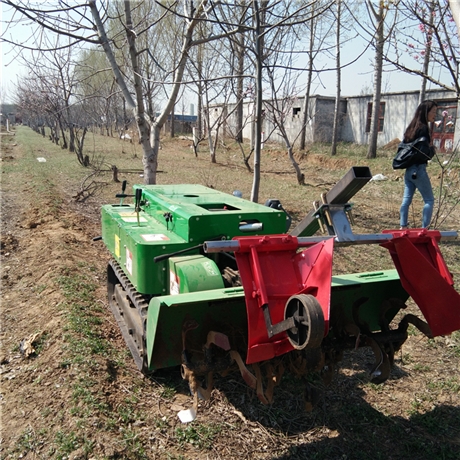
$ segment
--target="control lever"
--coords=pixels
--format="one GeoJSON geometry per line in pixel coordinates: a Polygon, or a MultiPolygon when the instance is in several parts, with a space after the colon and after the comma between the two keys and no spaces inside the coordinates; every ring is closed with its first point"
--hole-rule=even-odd
{"type": "Polygon", "coordinates": [[[137,188],[135,192],[135,210],[137,217],[137,221],[139,227],[140,225],[139,215],[140,209],[140,205],[142,193],[142,189],[141,188],[137,188]]]}
{"type": "Polygon", "coordinates": [[[123,204],[123,200],[124,198],[129,196],[130,195],[126,195],[125,192],[127,184],[127,181],[125,180],[123,180],[122,185],[122,193],[120,194],[116,194],[116,197],[121,199],[120,202],[120,206],[124,205],[123,204]]]}

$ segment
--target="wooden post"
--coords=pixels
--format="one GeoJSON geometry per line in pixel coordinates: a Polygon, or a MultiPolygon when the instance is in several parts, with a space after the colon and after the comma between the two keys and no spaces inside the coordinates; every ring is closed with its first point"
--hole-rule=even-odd
{"type": "Polygon", "coordinates": [[[114,182],[120,182],[118,178],[118,167],[117,169],[116,165],[112,165],[113,179],[114,182]]]}

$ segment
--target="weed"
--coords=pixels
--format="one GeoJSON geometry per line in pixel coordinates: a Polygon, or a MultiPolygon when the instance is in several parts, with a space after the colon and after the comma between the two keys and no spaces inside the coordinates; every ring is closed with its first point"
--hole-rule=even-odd
{"type": "Polygon", "coordinates": [[[118,427],[119,423],[115,418],[110,417],[105,420],[105,428],[110,431],[110,430],[114,430],[118,427]]]}
{"type": "Polygon", "coordinates": [[[134,409],[132,407],[126,406],[123,405],[118,408],[118,414],[121,422],[125,424],[128,424],[136,420],[135,413],[134,409]]]}
{"type": "Polygon", "coordinates": [[[72,431],[67,433],[62,430],[58,430],[55,435],[55,444],[57,445],[58,459],[62,459],[66,457],[66,455],[72,452],[77,449],[80,443],[81,442],[76,434],[72,431]]]}
{"type": "Polygon", "coordinates": [[[44,333],[40,335],[34,343],[34,347],[36,355],[40,354],[43,350],[49,335],[50,334],[44,333]]]}
{"type": "Polygon", "coordinates": [[[460,331],[455,331],[457,332],[452,333],[450,337],[449,336],[448,344],[447,353],[453,357],[457,357],[456,358],[460,357],[460,331]]]}
{"type": "Polygon", "coordinates": [[[446,390],[450,392],[456,393],[460,393],[460,381],[458,377],[448,377],[441,380],[432,381],[427,384],[427,388],[433,391],[438,390],[446,390]]]}
{"type": "Polygon", "coordinates": [[[425,365],[416,363],[418,364],[414,364],[414,365],[412,369],[415,371],[422,372],[428,372],[431,370],[430,366],[425,365]]]}
{"type": "Polygon", "coordinates": [[[184,428],[180,427],[176,428],[175,433],[176,438],[180,445],[188,443],[200,449],[210,449],[216,436],[222,431],[223,427],[217,424],[200,424],[194,425],[190,424],[184,428]]]}
{"type": "Polygon", "coordinates": [[[408,410],[408,414],[411,416],[413,416],[419,413],[423,406],[422,401],[420,398],[417,397],[411,401],[410,404],[410,409],[408,410]]]}
{"type": "Polygon", "coordinates": [[[412,363],[413,360],[411,355],[408,353],[403,353],[401,357],[401,359],[402,363],[407,364],[405,365],[412,363]]]}
{"type": "Polygon", "coordinates": [[[421,333],[415,326],[411,325],[409,325],[407,332],[409,336],[417,336],[421,334],[421,333]]]}
{"type": "Polygon", "coordinates": [[[168,386],[162,386],[160,392],[160,397],[166,399],[170,400],[171,399],[175,396],[176,392],[175,388],[168,386]]]}
{"type": "Polygon", "coordinates": [[[382,385],[373,383],[369,381],[367,384],[367,386],[375,392],[377,393],[381,393],[385,391],[384,387],[382,385]]]}
{"type": "Polygon", "coordinates": [[[137,433],[129,429],[130,430],[123,431],[123,440],[126,446],[126,449],[130,452],[137,455],[138,457],[145,458],[145,450],[139,438],[137,433]]]}
{"type": "Polygon", "coordinates": [[[427,348],[435,349],[438,348],[438,344],[435,339],[428,339],[427,344],[427,348]]]}
{"type": "Polygon", "coordinates": [[[37,442],[34,430],[29,426],[23,431],[18,440],[16,444],[16,450],[22,453],[27,452],[33,452],[37,446],[37,442]]]}
{"type": "Polygon", "coordinates": [[[71,365],[71,361],[67,359],[66,359],[60,363],[60,367],[63,369],[66,369],[70,367],[71,365]]]}
{"type": "MultiPolygon", "coordinates": [[[[108,352],[107,343],[98,333],[98,328],[102,323],[101,317],[97,316],[97,313],[102,313],[101,309],[96,303],[94,296],[95,285],[85,271],[94,271],[93,267],[80,264],[81,273],[75,274],[66,268],[62,270],[61,276],[57,277],[57,282],[63,291],[65,296],[68,300],[68,304],[61,307],[68,309],[69,322],[67,327],[74,333],[67,336],[74,354],[85,356],[84,362],[87,354],[104,354],[108,352]],[[86,340],[81,340],[83,336],[86,340]]],[[[75,360],[81,363],[81,360],[76,356],[75,360]]]]}
{"type": "Polygon", "coordinates": [[[168,425],[166,417],[157,417],[154,419],[154,423],[155,427],[162,431],[167,429],[169,425],[168,425]]]}

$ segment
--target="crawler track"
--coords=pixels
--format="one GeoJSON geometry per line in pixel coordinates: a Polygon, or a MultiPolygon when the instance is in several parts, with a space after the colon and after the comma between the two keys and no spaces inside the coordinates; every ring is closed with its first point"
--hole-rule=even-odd
{"type": "Polygon", "coordinates": [[[146,374],[148,370],[145,342],[146,323],[148,306],[151,296],[146,296],[138,293],[116,261],[110,260],[107,268],[108,298],[109,305],[122,333],[123,337],[129,348],[139,370],[146,374]]]}

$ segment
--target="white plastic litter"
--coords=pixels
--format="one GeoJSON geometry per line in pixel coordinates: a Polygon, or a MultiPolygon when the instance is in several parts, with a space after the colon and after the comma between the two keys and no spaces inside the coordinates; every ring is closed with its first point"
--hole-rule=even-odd
{"type": "Polygon", "coordinates": [[[192,406],[192,408],[184,410],[182,410],[178,412],[178,416],[181,422],[183,423],[187,423],[191,422],[195,420],[197,415],[195,410],[192,406]]]}
{"type": "Polygon", "coordinates": [[[443,163],[443,165],[447,165],[449,161],[447,160],[446,159],[443,163]]]}
{"type": "Polygon", "coordinates": [[[39,157],[37,158],[38,162],[46,162],[46,159],[42,157],[39,157]]]}
{"type": "Polygon", "coordinates": [[[376,181],[380,181],[387,180],[387,177],[382,174],[376,174],[378,175],[374,175],[371,180],[376,181]]]}

